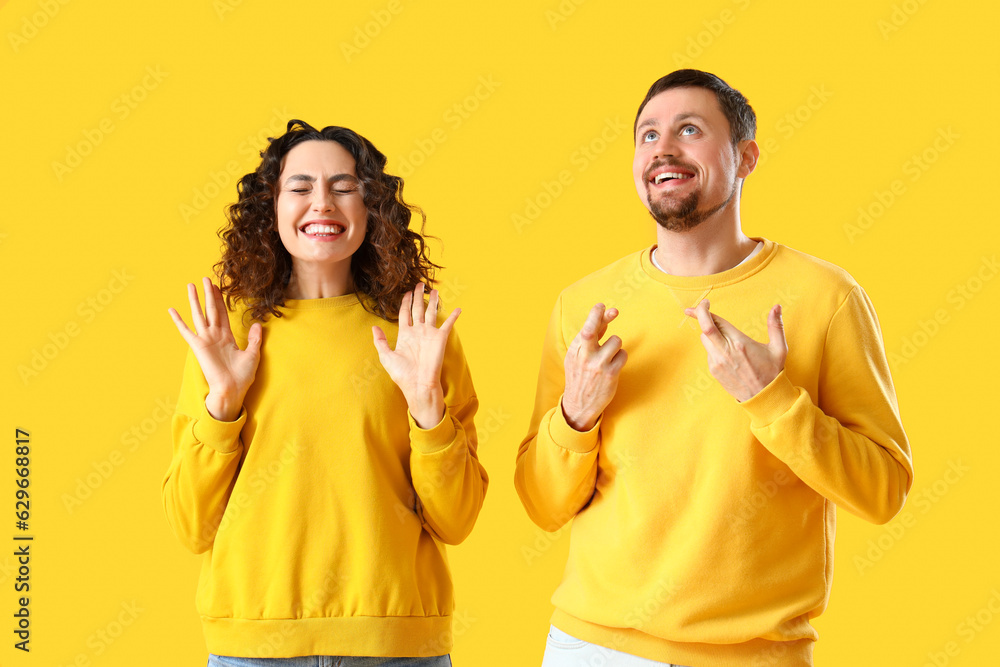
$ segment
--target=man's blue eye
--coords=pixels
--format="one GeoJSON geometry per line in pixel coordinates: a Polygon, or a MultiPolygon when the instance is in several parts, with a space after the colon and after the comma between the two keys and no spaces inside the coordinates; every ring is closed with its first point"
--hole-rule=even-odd
{"type": "Polygon", "coordinates": [[[644,135],[643,140],[646,142],[654,140],[657,135],[655,131],[649,131],[644,135]],[[654,137],[651,140],[650,137],[654,137]]]}
{"type": "Polygon", "coordinates": [[[689,129],[695,131],[693,132],[697,132],[697,128],[693,125],[689,125],[682,128],[682,134],[686,133],[687,134],[692,134],[687,132],[689,129]]]}

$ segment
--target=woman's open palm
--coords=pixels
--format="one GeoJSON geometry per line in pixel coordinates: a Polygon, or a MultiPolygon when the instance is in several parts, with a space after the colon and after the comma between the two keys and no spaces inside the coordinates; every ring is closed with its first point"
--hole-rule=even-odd
{"type": "Polygon", "coordinates": [[[374,342],[382,365],[404,395],[413,415],[419,422],[423,421],[415,410],[426,411],[432,424],[438,420],[430,416],[443,406],[440,378],[447,340],[461,309],[455,309],[440,327],[436,326],[439,301],[437,290],[432,290],[426,309],[423,302],[424,284],[420,282],[414,290],[403,297],[399,313],[398,332],[395,349],[390,349],[385,333],[377,326],[373,327],[374,342]]]}
{"type": "Polygon", "coordinates": [[[249,330],[247,348],[243,351],[237,345],[231,329],[221,290],[207,278],[203,278],[205,297],[205,313],[201,309],[196,287],[192,282],[187,285],[195,333],[191,331],[174,308],[167,310],[180,333],[192,350],[208,383],[210,395],[225,397],[227,403],[235,403],[236,415],[225,415],[234,418],[238,415],[244,397],[252,383],[259,363],[262,328],[256,321],[249,330]]]}

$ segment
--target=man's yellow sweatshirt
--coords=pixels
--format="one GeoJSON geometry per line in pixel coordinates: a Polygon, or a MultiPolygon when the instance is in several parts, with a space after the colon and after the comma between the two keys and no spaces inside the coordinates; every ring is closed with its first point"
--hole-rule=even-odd
{"type": "Polygon", "coordinates": [[[738,267],[709,276],[679,277],[660,272],[651,262],[652,247],[629,255],[563,290],[556,303],[546,333],[533,417],[517,456],[515,487],[531,519],[543,529],[554,531],[572,519],[570,550],[562,582],[553,595],[553,625],[580,639],[654,660],[697,667],[809,666],[817,634],[809,621],[826,609],[831,587],[836,506],[877,524],[888,521],[901,509],[912,480],[912,464],[873,306],[859,285],[843,269],[767,240],[760,251],[738,267]],[[740,404],[710,374],[697,323],[682,311],[709,297],[713,312],[761,343],[767,340],[766,316],[773,305],[781,302],[788,352],[784,370],[758,394],[740,404]],[[628,355],[614,398],[592,430],[580,433],[568,425],[561,408],[566,348],[581,329],[591,307],[599,301],[620,311],[605,335],[618,334],[628,355]]]}
{"type": "MultiPolygon", "coordinates": [[[[381,325],[393,347],[398,328],[367,311],[354,294],[332,298],[286,301],[282,317],[264,321],[261,362],[236,422],[218,422],[205,409],[208,386],[193,354],[189,351],[173,424],[173,457],[163,483],[163,501],[168,521],[185,546],[204,555],[196,599],[210,653],[246,657],[287,657],[305,655],[420,657],[447,654],[452,646],[451,622],[454,600],[444,544],[459,544],[472,530],[489,482],[478,459],[473,418],[479,404],[456,331],[449,338],[441,375],[447,411],[439,424],[425,431],[413,422],[402,394],[381,366],[372,340],[371,325],[381,325]]],[[[229,316],[238,345],[245,348],[249,324],[241,310],[229,316]]]]}

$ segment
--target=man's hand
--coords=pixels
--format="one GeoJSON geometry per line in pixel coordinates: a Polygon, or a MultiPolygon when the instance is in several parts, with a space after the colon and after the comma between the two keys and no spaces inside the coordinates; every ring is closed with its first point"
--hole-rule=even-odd
{"type": "Polygon", "coordinates": [[[599,303],[592,308],[581,330],[573,340],[568,348],[564,363],[566,378],[565,389],[562,401],[562,409],[568,424],[577,431],[587,431],[591,429],[612,399],[617,389],[619,374],[627,359],[627,353],[622,348],[622,340],[616,335],[611,335],[603,345],[599,343],[609,324],[619,313],[614,307],[605,311],[605,305],[599,303]]]}
{"type": "Polygon", "coordinates": [[[701,330],[701,341],[707,352],[710,373],[728,393],[741,402],[753,397],[779,374],[783,368],[787,355],[787,344],[784,334],[780,305],[773,306],[768,316],[768,344],[762,344],[748,337],[723,318],[711,313],[709,301],[704,299],[696,307],[684,309],[685,314],[698,320],[701,330]]]}

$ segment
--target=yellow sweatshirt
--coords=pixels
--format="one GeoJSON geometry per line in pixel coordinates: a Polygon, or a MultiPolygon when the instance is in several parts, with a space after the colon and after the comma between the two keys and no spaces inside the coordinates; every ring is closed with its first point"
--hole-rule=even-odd
{"type": "Polygon", "coordinates": [[[543,529],[554,531],[572,519],[570,550],[563,579],[553,596],[555,627],[587,641],[654,660],[698,667],[809,666],[817,633],[808,621],[825,610],[831,587],[836,506],[875,523],[888,522],[901,508],[913,478],[910,451],[900,420],[875,312],[865,293],[843,269],[764,239],[762,251],[735,268],[710,276],[676,277],[660,272],[650,261],[651,247],[629,255],[565,289],[558,298],[546,333],[534,411],[527,436],[518,449],[515,485],[530,518],[543,529]],[[784,370],[756,396],[740,404],[710,374],[697,323],[682,312],[707,296],[715,313],[761,343],[767,340],[766,315],[774,303],[781,303],[789,351],[784,370]],[[600,301],[621,311],[607,332],[620,336],[628,355],[615,397],[592,430],[580,433],[568,425],[560,407],[566,348],[582,327],[590,308],[600,301]]]}
{"type": "MultiPolygon", "coordinates": [[[[331,298],[287,301],[281,318],[270,317],[263,325],[262,359],[237,421],[217,422],[205,409],[208,386],[193,354],[189,351],[173,424],[173,458],[163,483],[162,496],[168,521],[185,546],[204,555],[196,599],[210,653],[247,657],[287,657],[303,655],[432,656],[450,652],[453,593],[444,544],[458,544],[470,533],[482,505],[489,479],[478,459],[473,418],[479,404],[456,331],[449,336],[442,373],[446,413],[440,424],[424,431],[410,417],[403,395],[380,365],[370,329],[378,323],[394,347],[398,327],[366,311],[354,294],[331,298]]],[[[245,348],[249,324],[240,313],[229,313],[237,343],[245,348]]]]}

